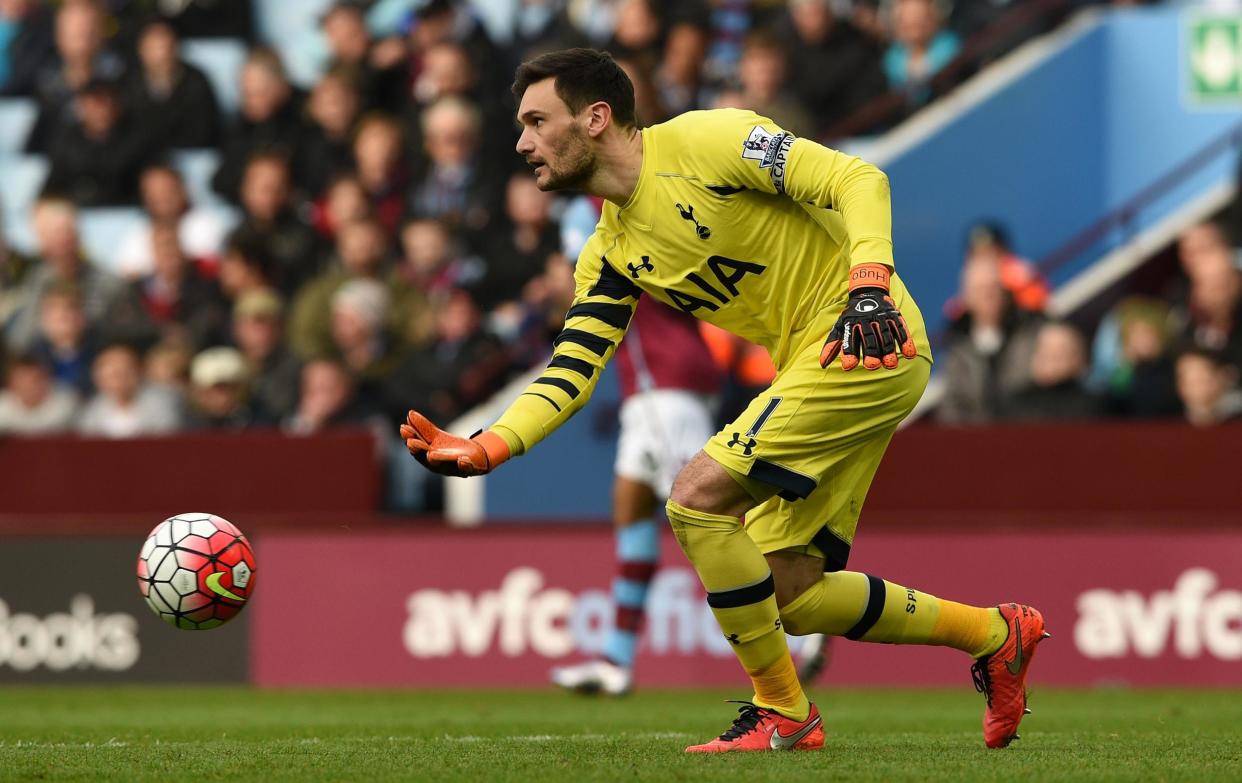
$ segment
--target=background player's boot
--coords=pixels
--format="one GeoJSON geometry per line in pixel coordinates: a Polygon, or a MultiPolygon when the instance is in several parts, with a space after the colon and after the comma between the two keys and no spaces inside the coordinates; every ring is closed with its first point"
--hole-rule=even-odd
{"type": "Polygon", "coordinates": [[[1018,727],[1025,714],[1029,712],[1026,708],[1026,675],[1038,643],[1049,636],[1045,631],[1044,619],[1039,611],[1028,606],[1009,603],[997,607],[1009,627],[1009,636],[996,652],[976,660],[971,669],[976,689],[985,695],[986,705],[983,724],[985,744],[990,748],[1002,748],[1018,737],[1018,727]]]}
{"type": "Polygon", "coordinates": [[[550,673],[551,681],[560,687],[580,693],[600,693],[611,696],[619,696],[627,694],[631,689],[633,684],[632,671],[606,660],[600,659],[575,665],[553,668],[550,673]]]}
{"type": "Polygon", "coordinates": [[[716,739],[706,743],[687,747],[686,753],[699,753],[745,751],[798,750],[821,750],[824,743],[824,734],[821,717],[816,707],[812,704],[806,721],[796,721],[786,717],[775,711],[760,707],[748,702],[741,702],[742,706],[732,726],[716,739]]]}
{"type": "Polygon", "coordinates": [[[804,637],[797,651],[796,662],[799,678],[804,684],[812,682],[820,675],[827,666],[830,659],[831,651],[832,637],[822,634],[811,634],[804,637]]]}

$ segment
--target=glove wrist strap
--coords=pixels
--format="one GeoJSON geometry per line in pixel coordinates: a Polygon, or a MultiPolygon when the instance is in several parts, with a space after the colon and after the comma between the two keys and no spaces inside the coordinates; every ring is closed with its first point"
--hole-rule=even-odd
{"type": "Polygon", "coordinates": [[[482,432],[472,439],[483,448],[488,460],[488,469],[494,469],[511,456],[509,446],[500,435],[489,430],[482,432]]]}
{"type": "Polygon", "coordinates": [[[889,291],[891,271],[886,265],[878,263],[863,263],[850,267],[848,290],[851,294],[859,289],[870,288],[879,289],[886,293],[889,291]]]}

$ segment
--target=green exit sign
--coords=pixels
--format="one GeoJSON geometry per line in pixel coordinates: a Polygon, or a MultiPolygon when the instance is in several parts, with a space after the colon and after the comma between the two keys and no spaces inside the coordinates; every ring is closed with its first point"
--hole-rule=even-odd
{"type": "Polygon", "coordinates": [[[1242,15],[1196,15],[1188,17],[1188,67],[1190,96],[1195,102],[1216,104],[1225,103],[1242,103],[1242,15]]]}

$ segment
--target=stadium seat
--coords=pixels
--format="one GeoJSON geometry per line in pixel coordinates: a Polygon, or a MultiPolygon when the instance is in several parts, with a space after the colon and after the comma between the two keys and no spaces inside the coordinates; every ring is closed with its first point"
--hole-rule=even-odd
{"type": "Polygon", "coordinates": [[[213,150],[179,150],[172,153],[173,164],[183,178],[190,201],[195,206],[209,206],[224,205],[223,200],[211,189],[211,179],[220,165],[220,154],[213,150]]]}
{"type": "Polygon", "coordinates": [[[28,252],[34,248],[33,232],[29,220],[29,211],[46,178],[49,165],[44,156],[22,155],[0,155],[0,201],[4,214],[4,232],[7,239],[15,248],[28,252]]]}
{"type": "Polygon", "coordinates": [[[104,269],[115,270],[117,262],[113,255],[125,236],[143,217],[143,212],[139,208],[125,207],[117,208],[94,208],[81,210],[79,216],[79,230],[81,243],[87,257],[104,269]]]}
{"type": "Polygon", "coordinates": [[[289,2],[285,0],[255,0],[255,15],[259,37],[273,46],[279,53],[292,83],[303,88],[310,87],[322,71],[327,58],[327,45],[319,31],[319,19],[332,0],[304,0],[300,2],[289,2]]]}
{"type": "Polygon", "coordinates": [[[182,55],[187,61],[203,70],[211,83],[222,110],[230,115],[236,112],[239,102],[239,73],[246,56],[246,47],[241,41],[230,39],[216,39],[188,39],[182,42],[182,55]]]}
{"type": "Polygon", "coordinates": [[[22,98],[0,98],[0,154],[16,154],[22,151],[29,131],[35,121],[38,111],[36,102],[32,99],[22,98]]]}

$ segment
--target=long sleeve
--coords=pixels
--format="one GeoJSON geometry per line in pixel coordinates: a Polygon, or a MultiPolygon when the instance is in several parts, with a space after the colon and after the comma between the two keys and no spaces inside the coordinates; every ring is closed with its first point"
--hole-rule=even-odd
{"type": "Polygon", "coordinates": [[[882,263],[893,267],[891,200],[887,176],[874,165],[803,138],[797,138],[767,118],[749,111],[733,110],[692,112],[674,121],[695,144],[688,154],[696,161],[696,169],[710,172],[717,186],[735,187],[788,197],[792,200],[838,211],[848,234],[850,263],[882,263]]]}
{"type": "Polygon", "coordinates": [[[575,271],[576,296],[566,315],[564,327],[554,342],[554,353],[544,373],[521,393],[490,429],[504,439],[514,455],[523,453],[550,434],[587,403],[601,373],[625,334],[641,292],[633,283],[610,265],[603,253],[598,233],[587,243],[579,257],[575,271]]]}
{"type": "Polygon", "coordinates": [[[893,267],[891,200],[888,178],[880,169],[858,158],[849,156],[805,139],[798,139],[789,146],[788,161],[783,178],[783,192],[795,200],[837,210],[842,216],[849,238],[851,264],[880,263],[893,267]]]}

